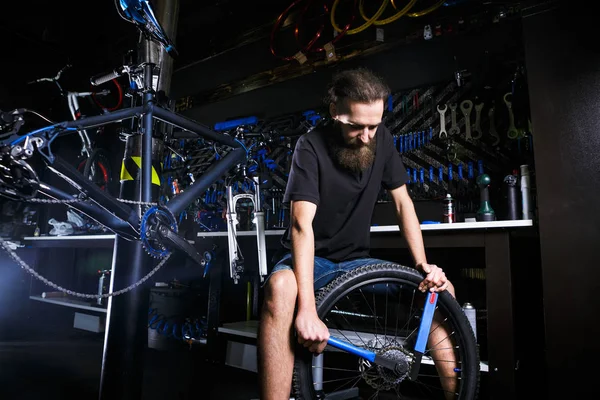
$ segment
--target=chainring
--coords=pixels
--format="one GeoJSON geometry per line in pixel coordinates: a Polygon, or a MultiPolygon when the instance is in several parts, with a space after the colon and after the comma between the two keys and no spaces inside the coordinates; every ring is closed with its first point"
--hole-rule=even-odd
{"type": "Polygon", "coordinates": [[[171,250],[169,249],[163,244],[157,231],[158,225],[160,223],[166,225],[168,225],[173,232],[177,233],[178,227],[176,219],[168,209],[158,206],[151,206],[144,214],[141,219],[140,228],[140,238],[142,246],[149,255],[155,258],[163,258],[170,254],[171,250]]]}

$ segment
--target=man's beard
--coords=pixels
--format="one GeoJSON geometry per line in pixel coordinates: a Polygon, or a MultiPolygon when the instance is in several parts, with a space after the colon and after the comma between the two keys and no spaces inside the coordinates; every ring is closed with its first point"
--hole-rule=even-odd
{"type": "Polygon", "coordinates": [[[342,167],[356,173],[362,172],[368,169],[373,163],[375,157],[376,147],[376,135],[365,145],[357,138],[351,143],[345,143],[340,131],[339,135],[334,134],[335,138],[330,139],[330,147],[334,160],[342,167]]]}

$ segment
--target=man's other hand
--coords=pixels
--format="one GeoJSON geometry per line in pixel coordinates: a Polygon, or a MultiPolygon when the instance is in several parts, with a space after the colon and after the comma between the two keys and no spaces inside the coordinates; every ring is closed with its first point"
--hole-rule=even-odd
{"type": "Polygon", "coordinates": [[[450,283],[445,274],[443,270],[436,265],[424,263],[417,264],[417,269],[421,270],[426,274],[425,278],[419,285],[419,291],[425,292],[428,290],[432,292],[441,292],[447,289],[450,283]]]}

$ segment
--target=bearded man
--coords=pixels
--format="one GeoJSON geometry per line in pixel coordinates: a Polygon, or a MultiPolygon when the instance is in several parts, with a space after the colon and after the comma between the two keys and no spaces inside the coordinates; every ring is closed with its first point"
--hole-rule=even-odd
{"type": "MultiPolygon", "coordinates": [[[[389,88],[383,80],[367,69],[360,68],[340,72],[335,75],[327,91],[327,99],[332,122],[314,129],[300,137],[296,144],[284,199],[290,208],[290,223],[282,239],[285,254],[274,267],[266,281],[259,330],[258,351],[261,400],[282,400],[290,397],[294,357],[294,339],[314,353],[321,353],[327,344],[329,333],[327,326],[317,316],[314,292],[348,270],[369,264],[383,262],[369,257],[371,218],[381,187],[389,191],[394,202],[401,231],[408,244],[416,268],[426,275],[418,288],[422,291],[440,292],[448,289],[454,296],[454,289],[442,269],[427,262],[419,220],[406,187],[408,175],[389,131],[382,123],[385,102],[389,94],[389,88]]],[[[436,333],[443,337],[447,334],[439,329],[436,333]]]]}

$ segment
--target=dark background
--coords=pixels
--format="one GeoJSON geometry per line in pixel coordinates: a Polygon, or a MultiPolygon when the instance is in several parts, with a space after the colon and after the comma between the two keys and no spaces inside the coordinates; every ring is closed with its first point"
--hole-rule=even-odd
{"type": "MultiPolygon", "coordinates": [[[[515,304],[520,320],[520,348],[531,363],[520,384],[540,392],[543,398],[562,399],[593,392],[594,362],[598,354],[597,291],[599,278],[595,248],[600,240],[600,217],[597,206],[600,163],[598,154],[599,64],[594,18],[575,3],[559,2],[558,10],[547,12],[534,1],[524,2],[528,7],[514,22],[500,24],[491,29],[480,29],[460,35],[445,35],[430,42],[403,39],[424,22],[395,23],[385,29],[387,47],[371,54],[359,52],[374,45],[372,29],[347,41],[340,41],[339,53],[349,55],[354,48],[360,55],[330,66],[317,60],[301,67],[273,56],[269,50],[269,34],[276,17],[290,3],[278,1],[203,1],[181,0],[176,43],[181,57],[175,62],[171,97],[178,101],[181,112],[206,124],[252,114],[274,116],[319,105],[324,85],[336,68],[365,65],[382,74],[396,91],[451,80],[457,68],[476,72],[482,70],[484,55],[490,56],[500,71],[511,68],[515,60],[525,60],[528,72],[532,122],[537,133],[534,138],[538,200],[539,264],[525,265],[516,285],[524,296],[515,304]],[[549,379],[543,380],[540,371],[547,373],[549,379]],[[569,17],[577,9],[577,18],[569,17]]],[[[65,76],[65,86],[73,90],[87,90],[90,76],[120,65],[124,53],[135,47],[137,36],[134,26],[118,18],[112,1],[85,3],[69,0],[58,2],[34,1],[4,4],[0,19],[3,56],[0,79],[0,110],[28,106],[54,118],[66,117],[66,108],[50,84],[26,85],[35,78],[53,75],[68,62],[74,66],[65,76]]],[[[3,310],[2,338],[14,340],[23,336],[22,323],[27,314],[37,329],[42,320],[49,336],[54,323],[71,323],[55,308],[36,309],[28,304],[29,280],[12,262],[2,262],[1,304],[16,304],[3,310]]],[[[435,17],[456,21],[454,12],[468,14],[493,10],[515,2],[473,1],[435,17]]],[[[292,54],[297,50],[282,35],[277,42],[282,53],[292,54]]],[[[520,249],[526,260],[536,260],[535,246],[520,249]]],[[[77,279],[75,271],[69,268],[62,277],[77,279]]],[[[52,259],[64,264],[58,255],[52,254],[52,259]]],[[[456,260],[469,255],[451,254],[456,260]]]]}

